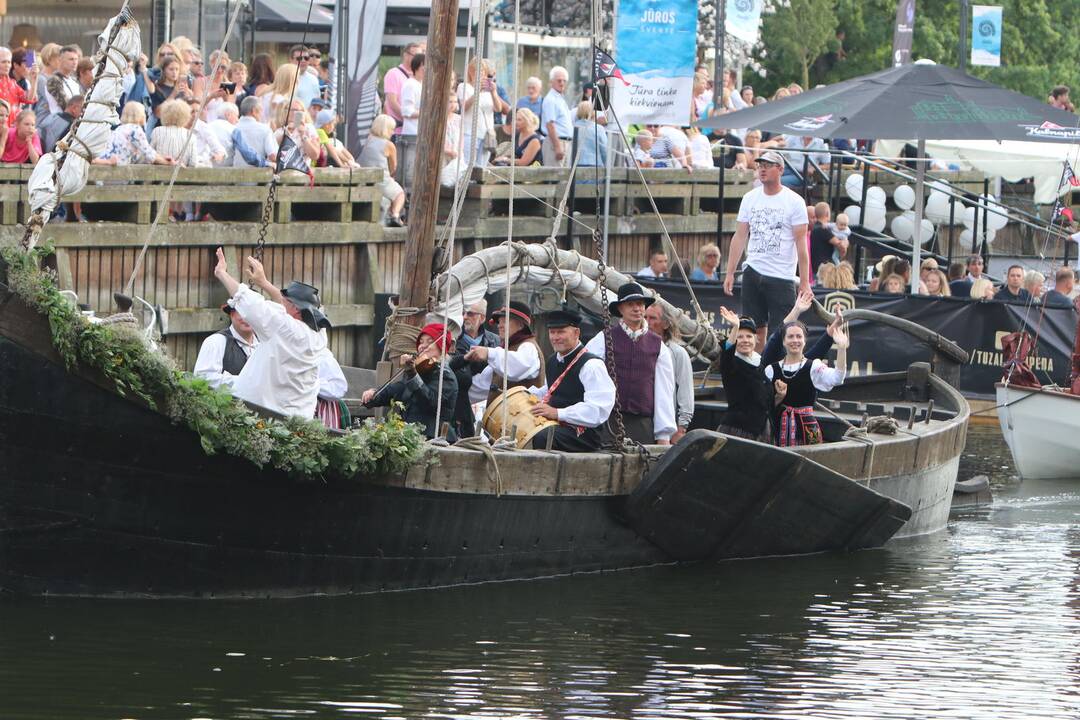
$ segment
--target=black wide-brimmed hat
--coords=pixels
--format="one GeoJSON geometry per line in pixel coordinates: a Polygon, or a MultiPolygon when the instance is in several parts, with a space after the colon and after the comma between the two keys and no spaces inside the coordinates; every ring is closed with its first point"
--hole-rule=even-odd
{"type": "Polygon", "coordinates": [[[546,325],[548,329],[555,329],[569,327],[581,328],[582,317],[579,313],[566,309],[557,309],[546,314],[546,325]]]}
{"type": "Polygon", "coordinates": [[[282,290],[282,295],[290,301],[300,312],[305,322],[315,330],[331,327],[331,323],[321,310],[321,303],[319,298],[318,289],[313,286],[294,280],[289,286],[282,290]]]}
{"type": "MultiPolygon", "coordinates": [[[[527,329],[531,332],[531,315],[530,307],[525,303],[518,301],[511,301],[509,304],[509,310],[510,316],[516,318],[524,324],[527,329]]],[[[492,313],[489,321],[492,325],[497,324],[497,320],[505,314],[506,306],[501,306],[492,313]]]]}
{"type": "Polygon", "coordinates": [[[646,294],[642,287],[638,283],[630,282],[619,287],[617,300],[613,301],[609,303],[609,310],[611,314],[617,317],[622,317],[618,307],[620,303],[633,300],[640,300],[644,302],[646,308],[655,303],[655,298],[646,294]]]}

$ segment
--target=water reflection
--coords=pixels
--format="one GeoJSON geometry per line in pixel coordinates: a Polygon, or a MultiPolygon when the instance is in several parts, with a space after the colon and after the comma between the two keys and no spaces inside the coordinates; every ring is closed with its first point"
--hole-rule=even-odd
{"type": "Polygon", "coordinates": [[[994,508],[975,519],[956,520],[946,532],[863,553],[720,564],[342,600],[257,603],[127,603],[8,601],[0,605],[0,716],[7,718],[344,718],[691,718],[742,717],[906,718],[951,715],[971,718],[1076,717],[1078,683],[1080,498],[1069,483],[1040,486],[1016,483],[1000,438],[975,433],[962,473],[990,473],[998,496],[994,508]]]}

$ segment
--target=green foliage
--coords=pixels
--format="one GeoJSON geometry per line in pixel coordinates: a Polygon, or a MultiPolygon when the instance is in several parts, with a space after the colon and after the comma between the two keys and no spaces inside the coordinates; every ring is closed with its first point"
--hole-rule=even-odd
{"type": "MultiPolygon", "coordinates": [[[[888,68],[891,62],[896,0],[835,0],[828,4],[835,23],[829,30],[823,13],[815,16],[811,0],[773,0],[771,14],[765,14],[759,63],[766,72],[765,80],[746,79],[767,95],[778,87],[802,79],[801,46],[805,46],[809,62],[809,84],[832,83],[888,68]],[[844,31],[844,60],[829,55],[836,31],[844,31]]],[[[997,68],[967,66],[968,73],[1040,100],[1046,98],[1053,85],[1064,84],[1074,89],[1074,97],[1080,94],[1080,21],[1079,4],[1073,0],[1001,0],[1003,19],[1002,66],[997,68]]],[[[917,4],[912,57],[928,59],[955,67],[959,66],[959,2],[927,2],[920,0],[917,4]]],[[[970,16],[967,46],[962,51],[970,56],[970,16]]]]}
{"type": "Polygon", "coordinates": [[[837,17],[834,11],[834,0],[788,0],[783,4],[777,4],[774,12],[763,15],[762,36],[765,52],[760,56],[770,75],[776,74],[783,85],[798,80],[805,90],[810,84],[810,67],[834,39],[837,26],[837,17]]]}
{"type": "Polygon", "coordinates": [[[119,326],[90,323],[59,293],[54,275],[42,268],[42,261],[53,252],[49,245],[24,253],[11,248],[2,249],[2,259],[8,263],[8,284],[12,291],[49,321],[54,346],[68,369],[80,366],[96,369],[113,382],[120,395],[131,393],[152,406],[162,407],[174,423],[185,425],[197,433],[204,451],[210,456],[220,452],[247,460],[258,467],[271,466],[296,478],[310,480],[330,476],[349,478],[359,475],[401,474],[425,456],[426,448],[422,427],[403,422],[394,408],[383,423],[368,419],[363,426],[343,435],[331,435],[318,421],[296,418],[277,420],[260,418],[226,391],[211,388],[205,380],[177,370],[167,357],[149,348],[138,333],[119,326]]]}

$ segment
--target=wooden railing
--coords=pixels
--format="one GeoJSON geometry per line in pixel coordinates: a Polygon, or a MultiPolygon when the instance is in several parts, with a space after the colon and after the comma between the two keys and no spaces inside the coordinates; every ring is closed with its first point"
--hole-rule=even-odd
{"type": "MultiPolygon", "coordinates": [[[[49,222],[41,237],[56,245],[59,282],[98,312],[111,312],[113,292],[125,287],[143,243],[150,242],[145,259],[135,278],[134,293],[168,310],[168,347],[181,363],[190,367],[203,337],[225,322],[218,309],[226,296],[212,275],[215,248],[222,245],[233,268],[254,248],[270,175],[267,169],[181,169],[170,192],[167,188],[174,169],[161,166],[91,167],[89,184],[74,198],[88,222],[49,222]],[[214,222],[172,222],[165,213],[159,225],[152,225],[166,199],[174,203],[198,203],[214,222]]],[[[283,285],[295,278],[318,286],[332,322],[331,345],[343,364],[368,364],[376,338],[372,337],[375,292],[396,292],[401,279],[406,231],[381,226],[380,170],[317,169],[313,186],[305,176],[291,172],[283,178],[268,230],[264,259],[270,280],[283,285]]],[[[540,241],[554,234],[561,243],[593,256],[590,228],[597,225],[597,208],[603,209],[604,169],[579,167],[572,193],[566,194],[567,170],[518,167],[511,191],[508,167],[477,170],[469,186],[457,228],[455,257],[507,240],[540,241]],[[568,235],[566,218],[555,224],[555,210],[565,194],[577,221],[568,235]],[[511,192],[514,200],[512,233],[508,233],[511,192]]],[[[645,179],[681,258],[692,264],[701,245],[717,241],[718,170],[644,170],[645,179]]],[[[661,245],[661,220],[655,216],[636,171],[622,168],[613,171],[610,184],[609,262],[619,270],[634,271],[645,265],[650,248],[661,245]]],[[[0,166],[0,244],[14,244],[22,235],[22,225],[29,212],[26,189],[30,166],[0,166]]],[[[753,185],[752,171],[726,171],[723,192],[723,232],[732,233],[740,199],[753,185]]],[[[950,179],[981,192],[982,175],[954,173],[950,179]]],[[[443,190],[440,223],[450,209],[452,192],[443,190]]],[[[889,191],[896,182],[883,175],[879,183],[889,191]]]]}

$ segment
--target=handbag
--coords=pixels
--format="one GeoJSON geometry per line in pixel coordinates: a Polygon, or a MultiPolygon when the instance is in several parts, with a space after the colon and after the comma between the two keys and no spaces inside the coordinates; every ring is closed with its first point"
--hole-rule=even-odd
{"type": "Polygon", "coordinates": [[[494,129],[488,129],[485,134],[483,144],[483,149],[489,151],[493,151],[497,149],[498,143],[494,129]]]}

